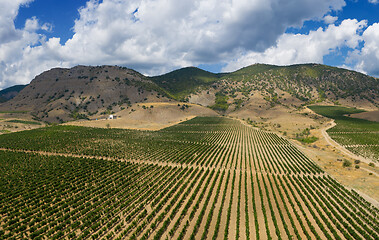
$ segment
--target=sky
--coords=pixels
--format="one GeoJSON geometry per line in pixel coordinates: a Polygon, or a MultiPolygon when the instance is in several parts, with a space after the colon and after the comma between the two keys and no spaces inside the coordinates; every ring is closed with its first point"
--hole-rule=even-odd
{"type": "Polygon", "coordinates": [[[213,72],[230,72],[255,63],[286,65],[305,63],[318,63],[351,69],[379,78],[379,0],[179,0],[57,0],[0,0],[0,89],[19,84],[28,84],[36,75],[55,67],[72,67],[78,65],[115,65],[128,67],[147,75],[159,75],[181,67],[194,66],[213,72]]]}

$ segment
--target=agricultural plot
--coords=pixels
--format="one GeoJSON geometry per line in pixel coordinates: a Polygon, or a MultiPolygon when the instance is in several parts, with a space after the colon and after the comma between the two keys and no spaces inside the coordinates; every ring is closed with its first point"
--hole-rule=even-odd
{"type": "Polygon", "coordinates": [[[334,119],[337,125],[327,131],[327,132],[331,138],[350,151],[358,155],[378,161],[379,161],[379,123],[361,119],[351,118],[344,115],[362,112],[363,111],[352,108],[329,106],[310,106],[309,108],[315,112],[326,117],[334,119]]]}
{"type": "Polygon", "coordinates": [[[354,192],[345,188],[325,173],[288,141],[274,134],[253,129],[238,122],[227,118],[197,118],[156,132],[59,126],[39,129],[0,136],[0,239],[199,239],[379,239],[378,218],[379,210],[354,192]]]}

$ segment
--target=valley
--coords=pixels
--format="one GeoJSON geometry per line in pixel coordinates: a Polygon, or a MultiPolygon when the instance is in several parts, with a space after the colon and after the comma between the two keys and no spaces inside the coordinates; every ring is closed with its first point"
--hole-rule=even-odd
{"type": "Polygon", "coordinates": [[[284,66],[255,64],[231,73],[214,74],[194,67],[179,69],[161,76],[149,77],[127,68],[114,66],[59,68],[42,73],[28,85],[10,89],[9,99],[0,104],[0,239],[280,239],[378,239],[379,190],[378,147],[377,137],[379,130],[377,115],[379,103],[378,79],[352,71],[315,64],[284,66]]]}

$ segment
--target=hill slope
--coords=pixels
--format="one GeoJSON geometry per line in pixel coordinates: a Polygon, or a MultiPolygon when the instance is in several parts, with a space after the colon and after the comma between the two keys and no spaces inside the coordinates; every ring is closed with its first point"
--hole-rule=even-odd
{"type": "Polygon", "coordinates": [[[56,68],[45,72],[38,76],[13,99],[3,104],[0,109],[14,109],[18,110],[29,111],[37,118],[44,121],[53,122],[58,122],[78,119],[79,118],[87,118],[91,116],[99,116],[102,114],[110,114],[129,107],[132,103],[148,101],[158,101],[164,93],[164,90],[136,71],[126,68],[111,66],[92,67],[79,66],[69,69],[56,68]]]}
{"type": "Polygon", "coordinates": [[[0,103],[5,102],[13,98],[23,89],[28,85],[17,85],[1,90],[0,93],[0,103]]]}
{"type": "Polygon", "coordinates": [[[348,70],[316,64],[306,64],[287,66],[278,66],[262,64],[255,64],[230,73],[215,74],[193,67],[182,68],[160,76],[152,77],[147,77],[133,70],[121,67],[111,66],[90,67],[80,66],[69,69],[58,68],[45,72],[38,76],[13,99],[1,105],[0,110],[16,110],[29,111],[38,119],[50,122],[58,122],[74,120],[82,118],[98,118],[104,115],[118,112],[131,107],[133,103],[172,101],[184,101],[209,107],[223,114],[229,114],[243,118],[251,116],[261,117],[269,111],[277,111],[278,107],[295,110],[304,105],[320,102],[339,104],[371,110],[377,110],[379,105],[379,79],[356,72],[348,70]]]}
{"type": "Polygon", "coordinates": [[[173,71],[163,75],[152,77],[150,79],[157,84],[171,93],[173,97],[179,100],[182,100],[195,90],[200,87],[204,87],[209,86],[213,83],[217,81],[219,77],[219,75],[209,72],[203,70],[195,67],[188,67],[173,71]]]}
{"type": "Polygon", "coordinates": [[[188,101],[208,106],[224,104],[229,103],[221,107],[215,107],[221,111],[236,110],[248,103],[251,96],[257,93],[263,96],[264,100],[271,105],[280,104],[291,105],[294,101],[300,104],[306,104],[320,102],[327,100],[352,106],[362,107],[361,105],[374,109],[379,106],[378,100],[379,92],[378,86],[379,80],[375,78],[353,71],[317,64],[303,64],[288,66],[279,66],[263,64],[255,64],[230,73],[215,74],[193,67],[184,68],[159,76],[149,78],[154,82],[169,92],[177,100],[188,101]],[[204,98],[209,99],[213,99],[213,103],[204,104],[204,98]],[[214,97],[210,97],[205,94],[211,94],[214,97]]]}
{"type": "Polygon", "coordinates": [[[316,64],[306,64],[280,67],[267,65],[256,64],[242,69],[224,76],[225,83],[221,86],[230,92],[240,92],[247,97],[253,91],[259,91],[266,96],[267,100],[274,104],[282,101],[280,94],[287,93],[293,97],[305,103],[310,103],[318,101],[323,101],[327,99],[331,101],[349,101],[353,102],[360,99],[371,102],[375,107],[379,106],[377,98],[379,95],[379,80],[375,78],[356,72],[348,70],[316,64]],[[235,83],[238,87],[232,88],[227,86],[235,83]]]}

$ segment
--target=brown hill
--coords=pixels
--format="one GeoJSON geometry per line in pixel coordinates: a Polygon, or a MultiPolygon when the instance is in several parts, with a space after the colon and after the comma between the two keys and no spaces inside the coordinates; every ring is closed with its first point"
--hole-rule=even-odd
{"type": "MultiPolygon", "coordinates": [[[[257,122],[268,122],[273,126],[278,124],[282,125],[289,116],[304,116],[303,107],[309,104],[338,104],[370,110],[377,110],[379,105],[379,79],[375,78],[353,71],[316,64],[308,64],[288,66],[278,66],[259,64],[255,64],[231,73],[214,74],[194,67],[184,68],[156,77],[146,77],[136,71],[122,67],[112,66],[89,67],[79,66],[69,69],[56,68],[45,72],[38,76],[12,100],[0,105],[0,111],[28,111],[37,119],[48,122],[63,122],[81,119],[99,119],[124,110],[129,111],[134,103],[173,102],[185,102],[211,108],[221,114],[253,120],[257,122]],[[270,119],[278,119],[278,121],[270,121],[270,119]]],[[[288,130],[294,128],[299,130],[303,127],[296,123],[290,126],[288,130]]],[[[154,117],[148,117],[152,122],[154,117]]]]}
{"type": "Polygon", "coordinates": [[[1,105],[0,110],[7,110],[28,111],[38,119],[49,122],[60,122],[78,119],[94,118],[110,114],[129,108],[132,104],[137,102],[168,101],[168,98],[161,96],[165,93],[161,88],[139,73],[133,70],[121,67],[111,66],[90,67],[82,66],[78,66],[70,69],[57,68],[44,72],[38,76],[13,99],[1,105]]]}

